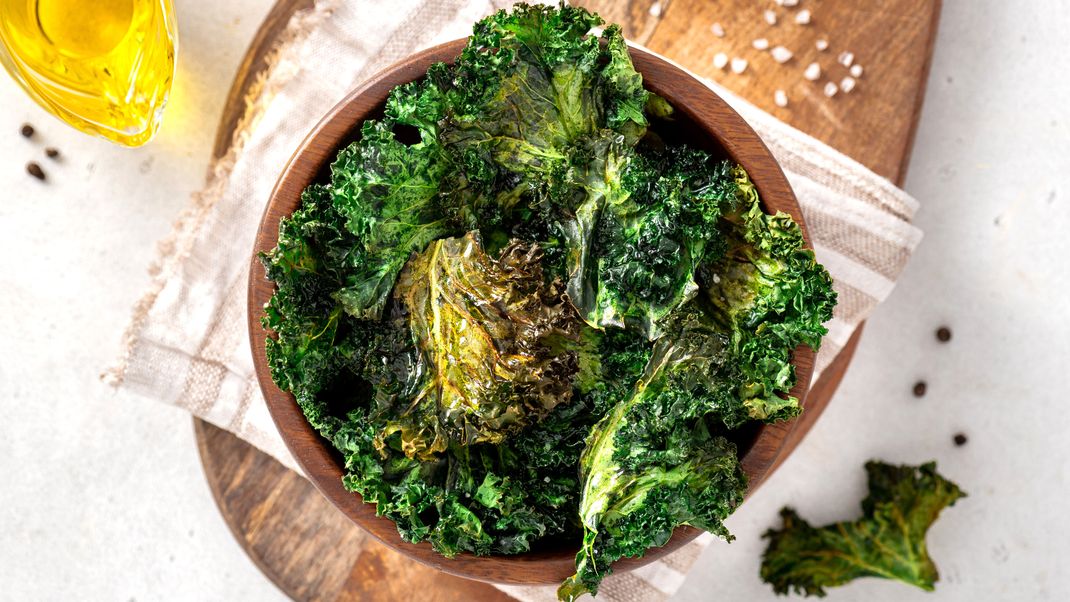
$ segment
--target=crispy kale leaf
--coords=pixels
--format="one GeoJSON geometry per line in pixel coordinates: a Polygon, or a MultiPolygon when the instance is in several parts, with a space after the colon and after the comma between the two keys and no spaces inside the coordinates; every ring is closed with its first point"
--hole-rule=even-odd
{"type": "Polygon", "coordinates": [[[456,66],[456,84],[449,93],[450,114],[443,136],[454,152],[479,157],[484,164],[507,174],[544,176],[567,163],[573,147],[604,130],[628,137],[634,143],[642,134],[647,124],[643,109],[648,95],[631,63],[619,27],[611,26],[603,33],[604,48],[597,36],[586,36],[602,20],[584,9],[570,7],[526,6],[510,12],[502,11],[478,23],[456,66]]]}
{"type": "Polygon", "coordinates": [[[789,217],[764,215],[752,186],[741,169],[724,165],[705,187],[720,190],[711,194],[727,210],[716,226],[721,247],[713,249],[700,269],[702,293],[664,318],[648,364],[631,398],[618,404],[593,430],[580,463],[584,484],[579,514],[585,530],[584,545],[577,557],[577,572],[558,592],[566,600],[596,589],[612,562],[624,556],[637,556],[650,546],[663,545],[675,526],[691,524],[728,538],[722,522],[742,499],[746,483],[733,445],[709,430],[738,427],[749,420],[776,421],[798,414],[797,399],[782,396],[795,384],[790,355],[798,344],[818,345],[835,299],[828,274],[803,247],[801,231],[789,217]]]}
{"type": "Polygon", "coordinates": [[[763,557],[761,576],[778,594],[795,593],[824,597],[826,588],[844,584],[856,578],[869,576],[894,579],[931,591],[938,578],[937,568],[928,554],[925,537],[928,530],[944,508],[966,495],[960,488],[937,473],[934,461],[918,466],[895,466],[872,460],[866,464],[870,494],[862,502],[863,518],[815,529],[788,507],[780,511],[784,526],[779,530],[769,530],[764,536],[771,541],[763,557]]]}
{"type": "Polygon", "coordinates": [[[643,109],[649,95],[631,62],[619,27],[606,27],[600,38],[585,35],[602,20],[581,8],[520,7],[511,12],[500,12],[476,25],[475,32],[457,64],[456,85],[451,94],[451,111],[442,134],[454,162],[464,167],[466,183],[481,192],[476,202],[479,226],[492,251],[511,237],[540,242],[545,250],[548,273],[566,276],[585,252],[605,196],[616,183],[615,173],[627,160],[626,152],[639,140],[648,125],[643,109]]]}
{"type": "Polygon", "coordinates": [[[703,420],[669,421],[672,426],[660,429],[656,436],[634,440],[622,432],[621,425],[659,404],[657,388],[644,387],[630,399],[619,404],[593,431],[581,461],[584,478],[579,514],[584,530],[582,547],[577,556],[576,574],[565,581],[558,590],[560,600],[572,601],[585,593],[595,594],[602,579],[611,572],[610,564],[620,558],[641,556],[651,547],[665,545],[678,525],[692,525],[731,539],[722,522],[742,500],[746,489],[746,478],[740,466],[735,446],[723,437],[712,435],[703,420]]]}
{"type": "MultiPolygon", "coordinates": [[[[427,459],[446,450],[451,442],[463,446],[479,443],[501,443],[507,436],[541,419],[559,404],[570,401],[573,377],[578,367],[575,351],[564,349],[570,340],[578,340],[580,322],[557,282],[545,282],[540,265],[541,252],[537,245],[515,242],[507,246],[496,260],[486,255],[476,232],[463,237],[436,240],[407,263],[394,290],[396,321],[406,324],[419,352],[411,361],[396,362],[374,380],[380,407],[376,417],[386,419],[386,425],[377,437],[378,447],[393,433],[399,433],[401,448],[407,456],[427,459]]],[[[383,355],[388,357],[392,349],[385,349],[383,355]]]]}
{"type": "Polygon", "coordinates": [[[661,151],[640,150],[619,173],[606,175],[620,179],[612,194],[607,194],[593,239],[588,247],[591,258],[582,262],[586,269],[579,275],[584,287],[576,299],[586,321],[598,327],[615,326],[636,328],[652,339],[660,335],[660,321],[696,294],[695,274],[709,254],[714,256],[723,252],[718,223],[722,207],[735,205],[739,188],[730,173],[734,166],[729,161],[713,161],[707,153],[686,148],[677,148],[661,151]]]}
{"type": "Polygon", "coordinates": [[[359,241],[347,259],[348,272],[343,286],[333,294],[351,316],[378,319],[400,271],[411,253],[420,251],[434,239],[463,233],[464,219],[455,208],[466,205],[467,191],[462,187],[443,188],[443,183],[452,166],[438,137],[439,121],[444,116],[445,108],[433,78],[394,89],[387,101],[385,118],[366,121],[362,127],[360,140],[342,151],[331,167],[330,193],[336,209],[346,220],[346,227],[359,241]],[[411,143],[402,142],[394,131],[404,127],[415,128],[419,139],[411,143]]]}
{"type": "MultiPolygon", "coordinates": [[[[836,297],[829,274],[815,259],[813,252],[804,248],[802,231],[789,215],[780,212],[771,216],[762,210],[757,192],[743,169],[737,166],[732,171],[741,199],[735,208],[726,210],[721,226],[726,251],[721,258],[704,266],[699,278],[704,284],[704,297],[711,316],[731,338],[733,381],[738,383],[737,393],[747,418],[766,421],[789,419],[799,413],[798,400],[786,394],[796,382],[790,355],[798,345],[804,344],[816,350],[827,330],[822,324],[831,319],[836,297]]],[[[729,426],[738,426],[744,418],[741,414],[736,420],[725,420],[729,426]]]]}
{"type": "Polygon", "coordinates": [[[680,319],[673,335],[660,338],[631,397],[618,403],[591,433],[580,463],[583,483],[579,514],[584,528],[583,546],[577,557],[577,573],[563,584],[558,593],[561,600],[572,600],[585,592],[596,593],[599,583],[610,571],[610,564],[620,558],[641,556],[648,547],[665,545],[677,525],[693,525],[730,539],[722,522],[742,500],[747,482],[739,463],[734,445],[721,436],[713,435],[703,417],[710,409],[689,394],[687,384],[695,376],[715,371],[725,358],[727,340],[723,334],[708,329],[699,310],[692,310],[680,319]]]}
{"type": "Polygon", "coordinates": [[[263,258],[269,278],[276,283],[277,291],[266,307],[262,324],[276,333],[276,337],[267,341],[267,356],[274,380],[282,389],[292,391],[299,401],[313,399],[323,387],[334,367],[339,350],[334,345],[343,311],[332,295],[347,279],[347,262],[356,244],[356,239],[344,226],[332,206],[327,188],[313,185],[304,191],[300,208],[281,224],[277,247],[263,258]]]}
{"type": "Polygon", "coordinates": [[[576,206],[575,200],[592,162],[604,162],[596,149],[606,147],[596,140],[638,140],[647,124],[643,110],[648,94],[631,64],[620,28],[608,27],[603,34],[604,47],[596,36],[584,37],[601,19],[582,9],[520,6],[511,12],[502,11],[478,23],[456,66],[434,65],[425,79],[395,89],[388,98],[384,119],[366,121],[359,140],[341,153],[332,167],[331,198],[361,243],[351,257],[346,286],[334,294],[353,317],[378,319],[407,256],[434,240],[480,227],[495,252],[512,237],[541,242],[551,257],[560,263],[562,226],[576,206]]]}

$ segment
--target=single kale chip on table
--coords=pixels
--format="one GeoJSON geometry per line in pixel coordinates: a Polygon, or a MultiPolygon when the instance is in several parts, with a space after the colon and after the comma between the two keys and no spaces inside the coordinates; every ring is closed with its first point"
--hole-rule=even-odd
{"type": "Polygon", "coordinates": [[[798,413],[792,352],[800,344],[818,347],[835,302],[830,278],[805,245],[800,228],[787,214],[767,215],[744,168],[719,155],[681,145],[666,145],[656,130],[671,117],[671,105],[645,90],[618,26],[592,33],[603,21],[581,8],[517,6],[480,21],[455,64],[434,64],[423,78],[392,90],[381,119],[365,121],[355,142],[340,151],[327,180],[306,189],[299,209],[281,223],[277,247],[261,257],[277,290],[265,310],[268,361],[276,384],[292,393],[308,420],[344,459],[344,485],[395,523],[406,541],[428,541],[439,553],[513,554],[555,546],[578,547],[577,572],[558,592],[564,600],[595,591],[614,561],[664,544],[677,526],[692,525],[730,538],[722,522],[743,499],[747,479],[740,466],[739,428],[787,419],[798,413]]]}
{"type": "Polygon", "coordinates": [[[781,510],[782,528],[769,530],[764,536],[770,541],[763,557],[761,576],[779,594],[794,592],[806,595],[826,596],[825,588],[842,585],[860,577],[878,577],[897,580],[931,592],[939,576],[936,566],[928,554],[926,534],[941,512],[966,495],[958,486],[937,473],[935,463],[931,462],[918,466],[897,466],[877,461],[866,463],[869,494],[861,503],[863,515],[860,519],[814,528],[789,507],[781,510]]]}

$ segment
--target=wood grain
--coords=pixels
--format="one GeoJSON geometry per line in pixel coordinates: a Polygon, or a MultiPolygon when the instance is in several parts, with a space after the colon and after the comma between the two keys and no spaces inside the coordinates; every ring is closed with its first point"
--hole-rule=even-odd
{"type": "Polygon", "coordinates": [[[411,597],[412,592],[426,592],[425,600],[440,602],[465,602],[471,600],[504,601],[512,599],[489,585],[444,574],[430,567],[411,561],[387,547],[372,541],[343,514],[334,509],[305,479],[221,429],[199,419],[195,424],[199,449],[212,492],[233,533],[256,565],[283,591],[298,600],[393,600],[411,597]]]}
{"type": "Polygon", "coordinates": [[[803,1],[795,8],[777,8],[774,2],[741,2],[737,0],[674,0],[670,2],[583,0],[576,3],[619,19],[626,35],[702,76],[716,80],[782,120],[839,149],[881,175],[900,183],[905,175],[924,93],[941,4],[939,0],[841,0],[803,1]],[[840,82],[849,70],[836,62],[841,51],[854,53],[854,62],[865,68],[854,92],[826,99],[821,90],[826,81],[840,82]],[[752,42],[760,37],[794,51],[793,59],[782,65],[775,62],[767,51],[754,50],[752,42]],[[748,59],[750,65],[741,76],[713,66],[713,57],[720,52],[748,59]],[[802,75],[807,64],[817,61],[824,69],[819,82],[808,82],[802,75]],[[776,107],[773,98],[776,89],[786,90],[790,100],[788,108],[776,107]],[[809,25],[794,24],[794,16],[803,7],[813,12],[809,25]],[[779,16],[776,26],[768,26],[762,15],[764,9],[775,9],[779,16]],[[724,38],[714,37],[709,28],[719,22],[725,31],[724,38]],[[819,38],[829,41],[829,50],[820,53],[814,45],[819,38]],[[651,15],[649,7],[660,3],[659,18],[651,15]]]}
{"type": "MultiPolygon", "coordinates": [[[[886,77],[879,99],[865,81],[849,100],[859,105],[834,122],[820,109],[802,109],[794,92],[791,106],[783,111],[772,104],[772,90],[783,85],[776,70],[750,70],[745,78],[717,71],[700,57],[723,50],[730,54],[750,52],[747,37],[738,33],[756,25],[740,16],[741,29],[722,15],[743,15],[735,8],[750,9],[750,3],[705,2],[698,0],[660,2],[660,19],[650,13],[651,1],[608,1],[581,2],[624,26],[627,37],[652,47],[700,74],[710,75],[793,125],[831,144],[896,182],[903,181],[925,84],[939,9],[939,1],[898,0],[859,2],[840,0],[813,3],[815,33],[827,33],[835,50],[837,39],[849,40],[858,37],[849,31],[843,38],[839,29],[866,12],[874,35],[854,42],[859,60],[868,54],[864,79],[886,77]],[[720,40],[707,33],[710,22],[687,15],[709,15],[710,5],[719,6],[719,19],[730,33],[720,40]],[[894,53],[880,52],[892,40],[912,40],[894,53]],[[853,120],[873,110],[880,106],[880,119],[853,120]]],[[[411,561],[372,540],[355,545],[364,535],[306,481],[296,478],[280,464],[230,434],[195,419],[200,450],[207,477],[221,511],[238,541],[265,573],[286,593],[298,600],[393,600],[413,591],[424,591],[429,599],[506,599],[500,592],[485,584],[453,578],[411,561]],[[404,574],[402,581],[417,584],[417,589],[395,590],[383,585],[404,574]]],[[[243,114],[245,90],[255,78],[288,16],[309,4],[310,0],[279,0],[255,39],[232,88],[216,139],[216,157],[225,154],[235,125],[243,114]]],[[[859,339],[861,328],[810,391],[806,411],[786,435],[783,453],[773,466],[774,470],[818,418],[842,378],[859,339]]],[[[801,47],[814,32],[797,28],[777,43],[801,47]]]]}

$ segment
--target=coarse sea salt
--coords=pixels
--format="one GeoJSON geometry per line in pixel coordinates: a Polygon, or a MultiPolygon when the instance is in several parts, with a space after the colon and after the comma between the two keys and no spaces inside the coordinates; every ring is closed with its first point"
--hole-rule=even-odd
{"type": "Polygon", "coordinates": [[[777,22],[777,17],[776,13],[772,10],[766,9],[763,14],[765,21],[770,25],[775,25],[777,22]]]}
{"type": "Polygon", "coordinates": [[[789,7],[793,7],[798,4],[798,0],[776,0],[777,5],[782,6],[789,7]]]}
{"type": "Polygon", "coordinates": [[[838,86],[833,82],[828,82],[825,86],[823,91],[826,96],[831,98],[831,97],[835,96],[838,91],[838,86]]]}
{"type": "Polygon", "coordinates": [[[817,62],[813,62],[808,65],[804,72],[804,78],[810,81],[816,81],[820,78],[821,74],[821,67],[817,62]]]}
{"type": "Polygon", "coordinates": [[[652,16],[656,18],[661,15],[662,9],[660,2],[656,2],[650,6],[649,13],[652,16]]]}
{"type": "Polygon", "coordinates": [[[854,89],[856,84],[856,80],[849,76],[845,76],[841,81],[839,86],[841,90],[845,93],[850,93],[854,89]]]}
{"type": "Polygon", "coordinates": [[[770,51],[771,57],[777,62],[783,64],[790,60],[793,56],[793,54],[790,50],[783,46],[776,46],[770,51]]]}
{"type": "Polygon", "coordinates": [[[719,22],[714,22],[710,28],[713,35],[719,38],[723,38],[725,35],[725,31],[723,27],[719,22]]]}
{"type": "Polygon", "coordinates": [[[828,49],[829,45],[827,39],[816,39],[815,46],[818,51],[824,51],[828,49]]]}
{"type": "Polygon", "coordinates": [[[764,38],[755,39],[752,43],[753,47],[758,50],[765,50],[769,48],[769,43],[768,39],[764,38]]]}
{"type": "Polygon", "coordinates": [[[863,69],[862,65],[857,64],[850,66],[850,73],[852,77],[856,78],[860,78],[863,74],[863,69]]]}
{"type": "Polygon", "coordinates": [[[798,12],[795,16],[795,23],[802,25],[808,25],[811,21],[811,11],[807,9],[803,9],[798,12]]]}
{"type": "Polygon", "coordinates": [[[839,63],[846,67],[851,67],[853,63],[854,59],[854,54],[848,51],[845,51],[840,54],[838,58],[839,63]]]}
{"type": "Polygon", "coordinates": [[[731,68],[732,72],[737,74],[741,74],[746,71],[748,64],[747,60],[739,57],[731,58],[731,68]]]}
{"type": "Polygon", "coordinates": [[[774,94],[774,101],[777,106],[782,107],[786,107],[788,104],[788,98],[784,90],[777,89],[774,94]]]}
{"type": "Polygon", "coordinates": [[[713,65],[718,69],[724,69],[729,62],[729,58],[727,54],[723,52],[719,52],[714,56],[713,61],[713,65]]]}

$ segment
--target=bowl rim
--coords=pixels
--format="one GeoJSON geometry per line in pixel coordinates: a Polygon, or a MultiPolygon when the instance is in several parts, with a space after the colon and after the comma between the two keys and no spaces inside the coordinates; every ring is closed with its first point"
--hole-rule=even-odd
{"type": "MultiPolygon", "coordinates": [[[[391,89],[424,76],[431,63],[454,61],[468,41],[464,37],[423,50],[378,72],[336,104],[301,142],[278,179],[260,221],[250,261],[247,303],[248,334],[257,379],[273,420],[285,444],[310,481],[340,511],[382,543],[412,559],[457,576],[492,583],[524,585],[558,584],[573,573],[576,549],[536,551],[513,555],[477,556],[466,552],[449,559],[433,551],[428,541],[415,544],[402,540],[393,521],[377,515],[373,504],[365,504],[359,494],[346,490],[342,484],[343,471],[332,455],[331,447],[308,423],[292,394],[277,387],[269,373],[265,343],[271,334],[259,323],[266,303],[274,293],[274,284],[268,280],[257,255],[276,247],[280,221],[300,206],[300,194],[335,157],[342,145],[353,139],[363,122],[384,103],[391,89]]],[[[791,215],[802,229],[805,247],[812,248],[803,215],[794,194],[778,163],[754,130],[718,94],[694,76],[664,58],[630,44],[629,52],[637,70],[643,75],[645,88],[670,100],[676,110],[701,127],[738,163],[747,170],[767,212],[783,211],[791,215]]],[[[786,438],[798,421],[759,425],[753,444],[740,460],[749,481],[747,497],[769,476],[781,453],[786,438]]],[[[649,549],[642,557],[621,559],[613,565],[616,571],[630,570],[649,563],[687,544],[702,532],[698,528],[680,526],[664,546],[649,549]]],[[[791,391],[803,407],[813,371],[815,352],[806,346],[799,346],[792,355],[798,381],[791,391]]]]}

